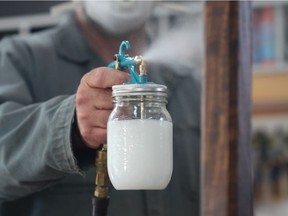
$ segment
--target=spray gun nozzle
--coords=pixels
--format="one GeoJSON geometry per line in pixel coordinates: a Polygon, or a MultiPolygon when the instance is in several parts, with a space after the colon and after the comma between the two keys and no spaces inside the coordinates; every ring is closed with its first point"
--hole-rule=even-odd
{"type": "Polygon", "coordinates": [[[124,41],[120,44],[119,53],[114,56],[114,62],[111,62],[108,66],[108,67],[116,69],[126,71],[124,70],[129,70],[130,72],[131,81],[126,84],[133,84],[137,83],[142,84],[148,83],[147,73],[146,70],[146,66],[144,62],[144,60],[142,56],[129,57],[129,55],[125,53],[125,51],[130,49],[130,44],[128,41],[124,41]],[[139,75],[137,71],[137,70],[137,66],[139,66],[139,75]]]}
{"type": "Polygon", "coordinates": [[[141,64],[143,61],[143,57],[141,56],[135,56],[134,59],[135,64],[141,64]]]}
{"type": "Polygon", "coordinates": [[[139,75],[142,76],[146,76],[147,74],[146,69],[146,65],[142,56],[135,56],[134,60],[135,64],[139,65],[139,71],[140,71],[139,75]]]}

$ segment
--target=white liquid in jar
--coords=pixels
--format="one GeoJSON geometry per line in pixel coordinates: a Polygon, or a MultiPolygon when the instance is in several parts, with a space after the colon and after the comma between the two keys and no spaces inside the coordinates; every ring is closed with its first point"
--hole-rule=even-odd
{"type": "Polygon", "coordinates": [[[165,189],[169,182],[172,174],[173,159],[172,150],[172,123],[167,121],[155,120],[140,120],[130,120],[114,121],[108,122],[107,138],[108,140],[107,150],[108,158],[108,171],[110,179],[114,187],[119,190],[148,189],[165,189]]]}

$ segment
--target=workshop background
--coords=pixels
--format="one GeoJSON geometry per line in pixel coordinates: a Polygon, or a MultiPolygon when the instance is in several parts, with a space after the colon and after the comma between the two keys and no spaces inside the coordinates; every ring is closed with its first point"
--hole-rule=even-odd
{"type": "MultiPolygon", "coordinates": [[[[268,1],[262,2],[258,1],[253,3],[253,113],[252,125],[253,131],[252,149],[254,173],[254,203],[256,216],[281,216],[288,215],[288,20],[288,2],[282,1],[268,1]]],[[[0,39],[6,36],[16,34],[28,34],[54,26],[61,20],[61,11],[69,9],[70,5],[66,5],[67,1],[21,1],[17,2],[11,1],[0,1],[0,39]]],[[[173,25],[177,25],[187,14],[187,10],[199,12],[192,2],[183,2],[186,12],[179,7],[177,11],[173,10],[173,4],[166,6],[166,10],[156,11],[149,27],[150,29],[151,38],[154,39],[166,33],[173,25]]]]}

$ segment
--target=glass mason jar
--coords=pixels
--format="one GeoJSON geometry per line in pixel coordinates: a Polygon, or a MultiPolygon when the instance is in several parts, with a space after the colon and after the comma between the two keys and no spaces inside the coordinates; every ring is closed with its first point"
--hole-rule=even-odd
{"type": "Polygon", "coordinates": [[[108,173],[111,181],[114,187],[119,190],[164,189],[168,184],[172,175],[173,161],[173,143],[172,122],[171,117],[166,108],[167,98],[167,87],[163,85],[153,84],[126,84],[113,86],[113,99],[115,107],[110,116],[108,121],[107,134],[108,173]]]}

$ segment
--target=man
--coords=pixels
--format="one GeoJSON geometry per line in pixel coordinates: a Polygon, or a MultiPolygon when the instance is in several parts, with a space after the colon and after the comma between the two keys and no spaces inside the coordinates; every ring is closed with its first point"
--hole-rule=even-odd
{"type": "MultiPolygon", "coordinates": [[[[128,74],[104,67],[111,61],[114,54],[118,52],[120,42],[124,39],[130,41],[133,49],[128,53],[133,56],[144,52],[147,40],[143,26],[151,14],[154,2],[105,2],[84,2],[84,9],[69,15],[67,20],[55,28],[27,37],[15,37],[4,39],[0,45],[0,185],[0,215],[6,216],[21,215],[26,216],[43,215],[91,215],[91,199],[94,189],[95,172],[93,167],[95,156],[95,151],[101,144],[106,143],[106,131],[107,119],[113,107],[111,96],[111,86],[130,80],[128,74]]],[[[174,131],[174,167],[171,182],[164,191],[117,191],[111,187],[108,215],[144,215],[199,215],[199,125],[200,119],[199,84],[189,69],[179,66],[181,75],[163,65],[151,65],[149,79],[154,82],[167,85],[169,92],[169,102],[168,109],[173,119],[174,131]]]]}

